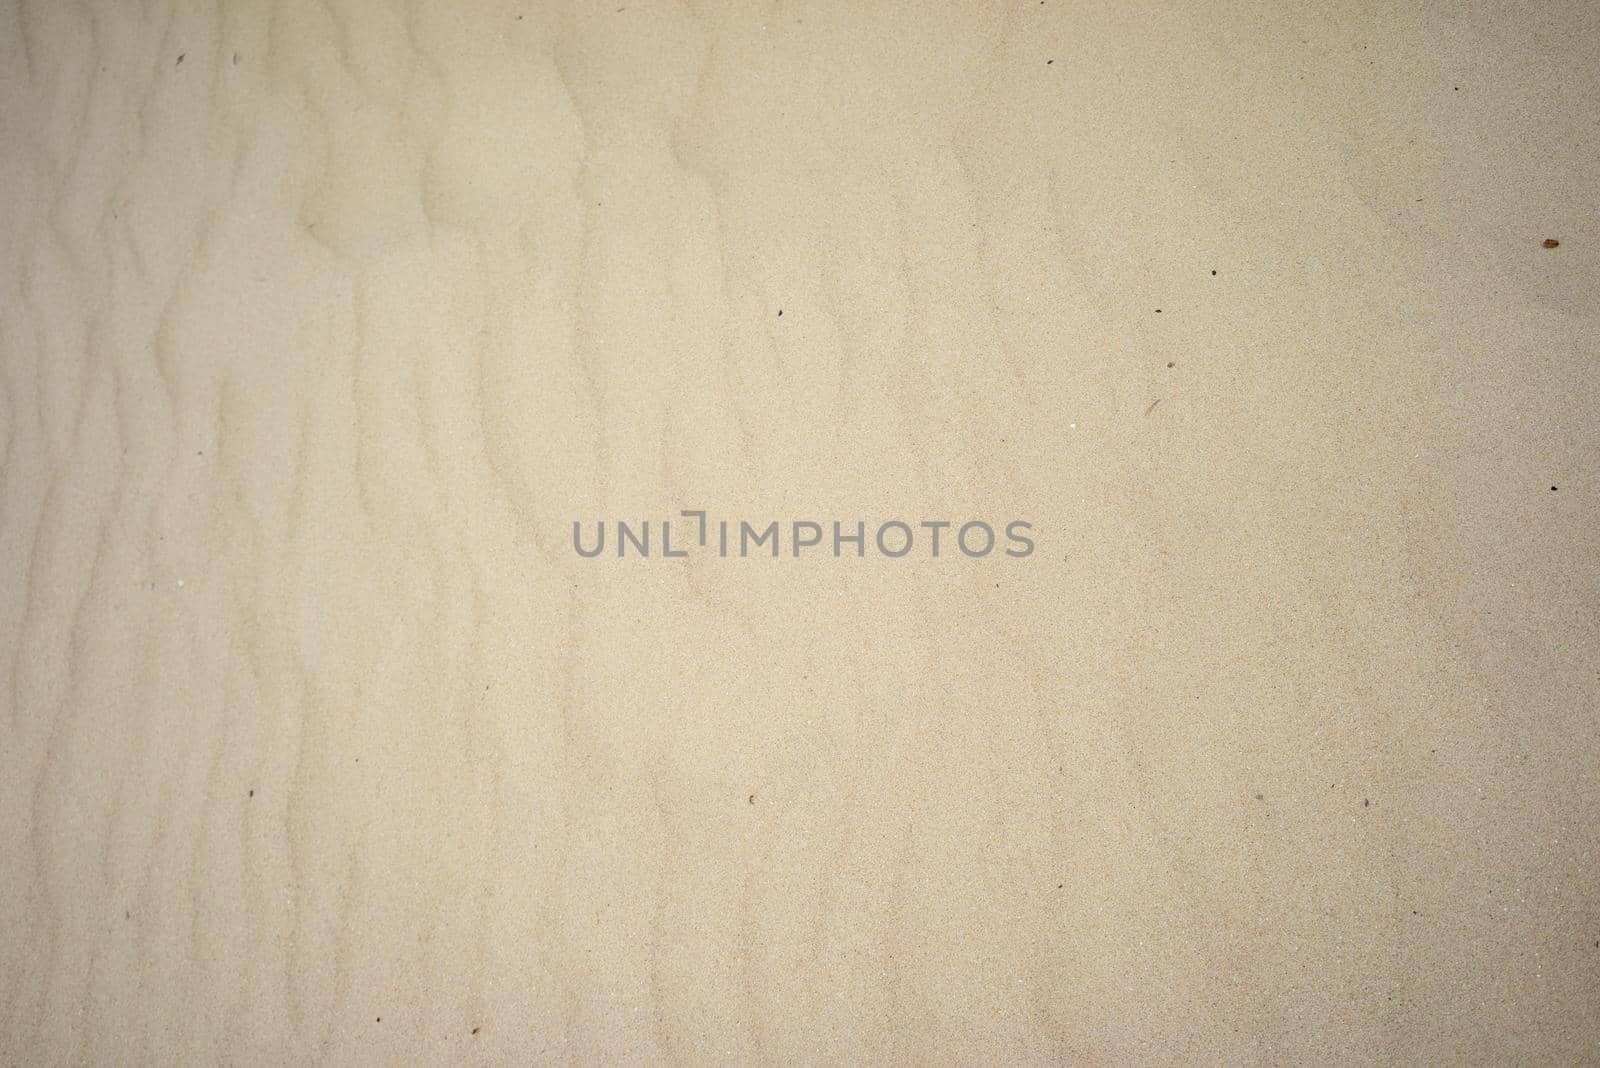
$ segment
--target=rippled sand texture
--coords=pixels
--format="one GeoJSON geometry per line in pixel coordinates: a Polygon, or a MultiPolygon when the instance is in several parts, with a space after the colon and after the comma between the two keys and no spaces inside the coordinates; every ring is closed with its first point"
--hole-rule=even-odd
{"type": "Polygon", "coordinates": [[[1569,1063],[1600,1059],[1600,416],[1600,8],[1592,4],[1081,4],[518,4],[260,0],[211,6],[20,0],[0,13],[0,703],[0,1061],[7,1064],[536,1062],[1569,1063]],[[581,560],[569,545],[573,519],[655,520],[691,507],[749,519],[1032,519],[1034,558],[581,560]]]}

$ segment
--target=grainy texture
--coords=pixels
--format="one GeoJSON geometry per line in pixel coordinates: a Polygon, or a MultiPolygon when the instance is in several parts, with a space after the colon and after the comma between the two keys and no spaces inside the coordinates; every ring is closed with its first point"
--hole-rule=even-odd
{"type": "Polygon", "coordinates": [[[1594,1063],[1600,1056],[1600,420],[1599,7],[1591,3],[1363,3],[573,4],[255,0],[211,5],[13,0],[0,13],[0,1055],[4,1064],[530,1062],[1594,1063]],[[570,546],[573,519],[658,519],[689,507],[756,519],[1032,519],[1040,548],[1032,558],[580,560],[570,546]]]}

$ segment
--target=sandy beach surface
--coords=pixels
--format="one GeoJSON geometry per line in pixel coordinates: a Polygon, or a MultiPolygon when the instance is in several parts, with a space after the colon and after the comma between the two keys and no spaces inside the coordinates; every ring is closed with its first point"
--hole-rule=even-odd
{"type": "Polygon", "coordinates": [[[13,1],[0,18],[0,1064],[1600,1064],[1600,7],[1588,2],[1276,3],[1027,0],[972,4],[267,0],[198,4],[13,1]],[[777,540],[741,553],[741,523],[777,540]]]}

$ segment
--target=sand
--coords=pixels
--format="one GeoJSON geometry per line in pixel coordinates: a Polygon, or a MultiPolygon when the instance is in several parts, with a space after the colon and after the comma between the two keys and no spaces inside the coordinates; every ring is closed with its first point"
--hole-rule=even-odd
{"type": "Polygon", "coordinates": [[[591,1063],[1570,1064],[1600,1061],[1600,359],[1600,6],[1557,4],[658,4],[268,2],[177,6],[20,1],[0,13],[0,1061],[8,1064],[591,1063]],[[652,526],[651,555],[574,552],[577,522],[652,526]],[[780,556],[715,552],[721,521],[782,524],[780,556]],[[1000,534],[996,552],[968,557],[951,539],[973,520],[1000,534]],[[918,549],[896,559],[872,543],[883,522],[907,523],[918,549]],[[829,540],[792,555],[793,523],[818,523],[829,540]],[[1030,523],[1034,552],[1005,555],[1009,522],[1030,523]],[[833,521],[868,538],[833,555],[833,521]],[[921,522],[950,522],[935,558],[921,522]]]}

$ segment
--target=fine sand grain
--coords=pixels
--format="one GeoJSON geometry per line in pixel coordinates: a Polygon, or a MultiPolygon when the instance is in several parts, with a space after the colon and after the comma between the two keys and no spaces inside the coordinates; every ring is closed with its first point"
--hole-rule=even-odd
{"type": "Polygon", "coordinates": [[[14,0],[0,18],[0,1064],[600,1063],[1569,1064],[1600,1062],[1600,4],[1483,2],[539,3],[250,0],[208,5],[14,0]],[[572,523],[652,523],[651,556],[574,553],[572,523]],[[715,552],[719,519],[780,522],[780,558],[715,552]],[[913,527],[918,549],[897,560],[871,543],[886,520],[913,527]],[[1001,539],[989,556],[956,552],[957,528],[982,519],[1001,539]],[[867,553],[832,555],[832,521],[866,522],[867,553]],[[796,520],[826,531],[822,549],[791,554],[796,520]],[[1033,553],[1005,556],[1010,521],[1031,523],[1033,553]],[[939,558],[924,550],[922,520],[950,521],[939,558]]]}

